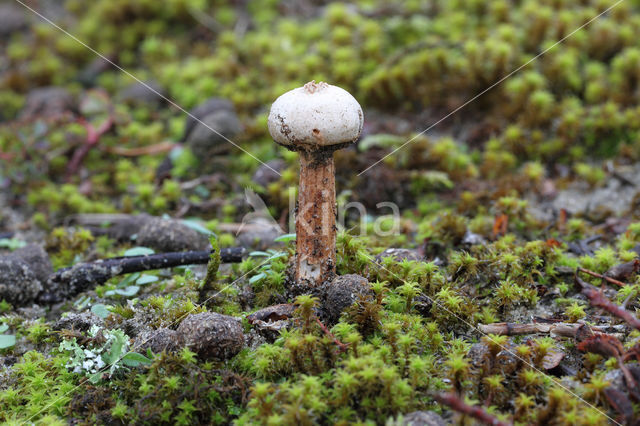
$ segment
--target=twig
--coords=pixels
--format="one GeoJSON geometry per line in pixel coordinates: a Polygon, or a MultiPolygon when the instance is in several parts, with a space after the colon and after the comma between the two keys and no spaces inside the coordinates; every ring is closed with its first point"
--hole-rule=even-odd
{"type": "Polygon", "coordinates": [[[452,393],[447,394],[438,394],[434,395],[434,399],[440,403],[449,407],[453,410],[462,414],[467,415],[485,424],[497,426],[508,426],[509,424],[501,421],[490,414],[480,406],[470,406],[463,401],[456,395],[452,393]]]}
{"type": "Polygon", "coordinates": [[[586,269],[581,267],[578,267],[578,271],[581,272],[585,273],[594,277],[602,279],[608,282],[619,286],[622,287],[626,286],[627,284],[615,279],[586,269]]]}
{"type": "Polygon", "coordinates": [[[84,144],[75,151],[72,158],[67,167],[66,177],[68,181],[78,170],[82,162],[91,149],[99,142],[101,136],[111,129],[114,123],[114,118],[110,115],[97,129],[89,122],[83,118],[79,118],[78,121],[81,125],[85,127],[87,134],[84,144]]]}
{"type": "Polygon", "coordinates": [[[346,352],[348,349],[349,345],[341,342],[336,338],[320,320],[320,319],[316,317],[316,322],[324,333],[331,338],[338,347],[338,353],[346,352]]]}
{"type": "MultiPolygon", "coordinates": [[[[62,300],[65,296],[75,295],[92,287],[103,283],[113,277],[124,274],[184,265],[201,264],[208,264],[212,251],[199,251],[172,252],[140,256],[120,257],[99,260],[94,262],[80,263],[68,268],[61,268],[49,277],[46,292],[38,296],[41,302],[50,303],[62,300]]],[[[241,261],[246,251],[243,247],[220,249],[221,263],[236,263],[241,261]]]]}
{"type": "Polygon", "coordinates": [[[602,308],[614,315],[624,320],[636,329],[640,330],[640,320],[633,315],[632,313],[610,301],[600,290],[579,278],[578,273],[579,268],[575,274],[575,282],[581,289],[581,293],[585,295],[593,306],[602,308]]]}
{"type": "MultiPolygon", "coordinates": [[[[549,333],[553,335],[573,338],[577,338],[585,324],[579,323],[567,323],[563,322],[551,323],[533,323],[521,324],[500,322],[502,323],[482,324],[478,324],[478,329],[482,332],[488,334],[503,335],[510,336],[531,334],[544,333],[549,333]]],[[[610,327],[600,326],[587,326],[593,331],[606,333],[610,331],[610,327]]]]}
{"type": "Polygon", "coordinates": [[[115,146],[107,146],[100,148],[101,150],[112,154],[116,154],[121,156],[132,157],[157,154],[167,152],[172,150],[177,144],[170,142],[166,141],[155,144],[137,148],[126,148],[115,146]]]}

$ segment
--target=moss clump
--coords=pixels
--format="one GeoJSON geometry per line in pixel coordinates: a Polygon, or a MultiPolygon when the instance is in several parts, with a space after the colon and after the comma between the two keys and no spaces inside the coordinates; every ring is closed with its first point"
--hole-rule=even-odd
{"type": "Polygon", "coordinates": [[[76,392],[77,377],[66,369],[67,358],[61,355],[48,358],[36,351],[31,351],[24,354],[19,362],[12,367],[12,372],[8,373],[0,392],[0,401],[4,407],[0,415],[0,420],[12,424],[19,424],[29,422],[36,422],[40,424],[66,424],[67,407],[76,392]]]}

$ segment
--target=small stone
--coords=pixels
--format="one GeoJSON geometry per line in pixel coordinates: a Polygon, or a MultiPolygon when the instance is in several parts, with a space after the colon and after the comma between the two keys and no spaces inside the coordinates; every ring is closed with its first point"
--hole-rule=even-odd
{"type": "Polygon", "coordinates": [[[161,104],[164,100],[164,91],[158,82],[152,80],[141,82],[135,82],[119,91],[116,97],[120,102],[135,105],[140,105],[144,104],[154,106],[161,104]]]}
{"type": "MultiPolygon", "coordinates": [[[[604,379],[610,383],[610,386],[615,388],[623,392],[628,392],[626,381],[624,374],[621,369],[609,370],[604,376],[604,379]]],[[[631,374],[636,380],[640,380],[640,365],[636,364],[627,364],[626,366],[631,374]]]]}
{"type": "Polygon", "coordinates": [[[170,352],[175,352],[180,350],[183,346],[180,334],[174,330],[166,328],[159,328],[159,329],[142,332],[137,339],[135,347],[137,352],[145,354],[148,348],[155,354],[157,354],[163,351],[170,352]]]}
{"type": "Polygon", "coordinates": [[[211,312],[205,312],[206,313],[192,314],[188,315],[181,323],[177,330],[186,346],[195,352],[203,359],[210,359],[212,358],[222,360],[231,358],[241,350],[244,344],[244,339],[243,330],[239,320],[233,317],[211,312]]]}
{"type": "Polygon", "coordinates": [[[121,220],[114,220],[109,228],[104,228],[104,232],[111,238],[121,242],[130,242],[132,236],[138,234],[138,231],[149,221],[154,217],[147,214],[139,214],[137,215],[128,215],[121,220]]]}
{"type": "Polygon", "coordinates": [[[381,253],[376,256],[375,259],[377,263],[381,263],[383,259],[388,257],[392,257],[395,261],[400,262],[404,260],[415,261],[419,261],[423,260],[423,256],[416,250],[401,248],[388,248],[381,253]]]}
{"type": "Polygon", "coordinates": [[[280,336],[281,331],[289,327],[292,323],[292,319],[296,306],[293,304],[278,304],[261,309],[246,317],[248,321],[256,331],[270,342],[274,341],[280,336]]]}
{"type": "Polygon", "coordinates": [[[15,306],[21,306],[33,301],[42,289],[42,284],[28,264],[23,260],[11,254],[6,256],[0,256],[0,300],[4,299],[11,304],[15,306]]]}
{"type": "Polygon", "coordinates": [[[152,248],[159,252],[175,252],[189,250],[206,250],[209,246],[209,241],[205,235],[191,228],[176,220],[156,218],[151,218],[139,229],[136,242],[138,245],[152,248]]]}
{"type": "Polygon", "coordinates": [[[224,109],[208,114],[197,123],[187,137],[185,143],[191,150],[195,157],[201,160],[201,167],[204,167],[203,161],[205,162],[212,157],[229,152],[234,146],[225,139],[234,140],[237,135],[242,132],[243,127],[234,111],[224,109]]]}
{"type": "Polygon", "coordinates": [[[269,306],[261,309],[247,316],[247,319],[251,325],[256,321],[273,322],[282,320],[286,320],[292,318],[296,308],[295,304],[287,303],[285,304],[281,304],[269,306]]]}
{"type": "Polygon", "coordinates": [[[253,219],[240,229],[236,239],[239,245],[248,249],[259,250],[265,250],[279,244],[274,240],[283,234],[283,232],[280,226],[272,221],[260,218],[253,219]]]}
{"type": "Polygon", "coordinates": [[[59,118],[66,113],[71,112],[75,110],[75,102],[73,96],[66,89],[59,87],[43,87],[32,90],[28,93],[24,108],[21,111],[19,117],[22,120],[27,120],[39,118],[45,118],[50,119],[55,118],[59,118]]]}
{"type": "Polygon", "coordinates": [[[97,80],[100,75],[105,71],[106,71],[114,66],[107,60],[102,57],[96,57],[84,68],[80,71],[78,75],[78,79],[81,84],[86,87],[92,87],[96,86],[97,80]]]}
{"type": "Polygon", "coordinates": [[[36,320],[42,318],[46,315],[46,309],[42,306],[35,304],[30,305],[32,306],[27,306],[16,309],[16,313],[22,317],[27,320],[36,320]]]}
{"type": "Polygon", "coordinates": [[[14,4],[8,3],[10,4],[0,4],[0,38],[6,37],[15,32],[25,29],[28,25],[26,10],[24,7],[14,4]]]}
{"type": "Polygon", "coordinates": [[[403,426],[446,426],[447,424],[441,416],[434,412],[430,411],[416,411],[407,414],[403,416],[403,426]]]}
{"type": "Polygon", "coordinates": [[[469,246],[480,245],[485,245],[487,242],[485,238],[482,235],[474,233],[468,230],[467,230],[464,235],[462,239],[461,244],[469,246]]]}
{"type": "Polygon", "coordinates": [[[58,331],[63,330],[73,330],[83,332],[88,331],[93,325],[102,325],[103,321],[101,318],[89,311],[78,313],[71,313],[57,320],[53,326],[53,329],[58,331]]]}
{"type": "Polygon", "coordinates": [[[53,268],[48,253],[43,248],[43,247],[37,244],[29,244],[16,250],[10,255],[26,262],[34,273],[37,279],[44,283],[46,282],[49,277],[53,272],[53,268]]]}
{"type": "Polygon", "coordinates": [[[229,100],[222,98],[211,98],[190,111],[190,113],[186,118],[184,135],[182,140],[185,141],[191,132],[198,123],[198,120],[201,120],[208,115],[221,110],[234,111],[234,106],[229,100]]]}
{"type": "Polygon", "coordinates": [[[323,307],[329,323],[334,323],[338,321],[342,312],[358,300],[360,296],[366,296],[373,297],[373,293],[367,279],[357,274],[348,274],[337,277],[327,285],[326,293],[324,299],[323,307]]]}
{"type": "Polygon", "coordinates": [[[287,164],[284,160],[280,159],[275,159],[268,161],[264,164],[261,164],[254,174],[252,178],[253,182],[265,188],[270,184],[278,181],[281,177],[278,173],[285,169],[287,164]]]}

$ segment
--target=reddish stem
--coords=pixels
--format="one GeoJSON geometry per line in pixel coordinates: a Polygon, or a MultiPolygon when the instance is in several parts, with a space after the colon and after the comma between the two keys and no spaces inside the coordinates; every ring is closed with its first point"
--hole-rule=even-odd
{"type": "Polygon", "coordinates": [[[490,414],[480,406],[471,406],[467,404],[456,395],[452,393],[447,394],[438,394],[434,396],[434,399],[440,403],[449,407],[453,410],[462,414],[467,415],[485,424],[499,426],[508,426],[508,424],[501,421],[490,414]]]}
{"type": "Polygon", "coordinates": [[[67,181],[74,175],[76,174],[82,162],[91,149],[98,144],[101,136],[111,129],[114,123],[113,117],[109,116],[97,129],[90,123],[83,118],[78,118],[78,123],[82,125],[86,129],[87,133],[86,139],[82,146],[77,149],[67,167],[67,172],[66,177],[67,181]]]}
{"type": "Polygon", "coordinates": [[[640,330],[640,320],[633,315],[632,313],[612,302],[607,298],[604,295],[600,290],[584,281],[577,276],[580,268],[576,271],[575,278],[576,284],[581,288],[581,292],[587,297],[593,306],[602,308],[614,315],[624,320],[636,329],[640,330]]]}
{"type": "Polygon", "coordinates": [[[336,338],[320,320],[320,319],[316,317],[316,321],[317,323],[320,327],[323,332],[330,337],[339,348],[338,353],[346,352],[348,348],[349,345],[341,342],[336,338]]]}
{"type": "Polygon", "coordinates": [[[626,286],[626,284],[620,281],[615,279],[586,269],[579,266],[578,271],[585,273],[594,277],[602,279],[608,282],[622,287],[626,286]]]}

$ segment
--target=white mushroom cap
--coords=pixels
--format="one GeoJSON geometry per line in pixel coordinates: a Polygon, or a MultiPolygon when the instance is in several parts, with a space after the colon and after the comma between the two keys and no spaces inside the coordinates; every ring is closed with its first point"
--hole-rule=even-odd
{"type": "Polygon", "coordinates": [[[271,108],[268,120],[269,131],[273,139],[278,143],[289,147],[302,146],[327,146],[356,141],[361,133],[363,125],[363,114],[360,105],[352,95],[343,89],[323,82],[316,83],[312,81],[303,86],[292,90],[278,97],[271,108]]]}

